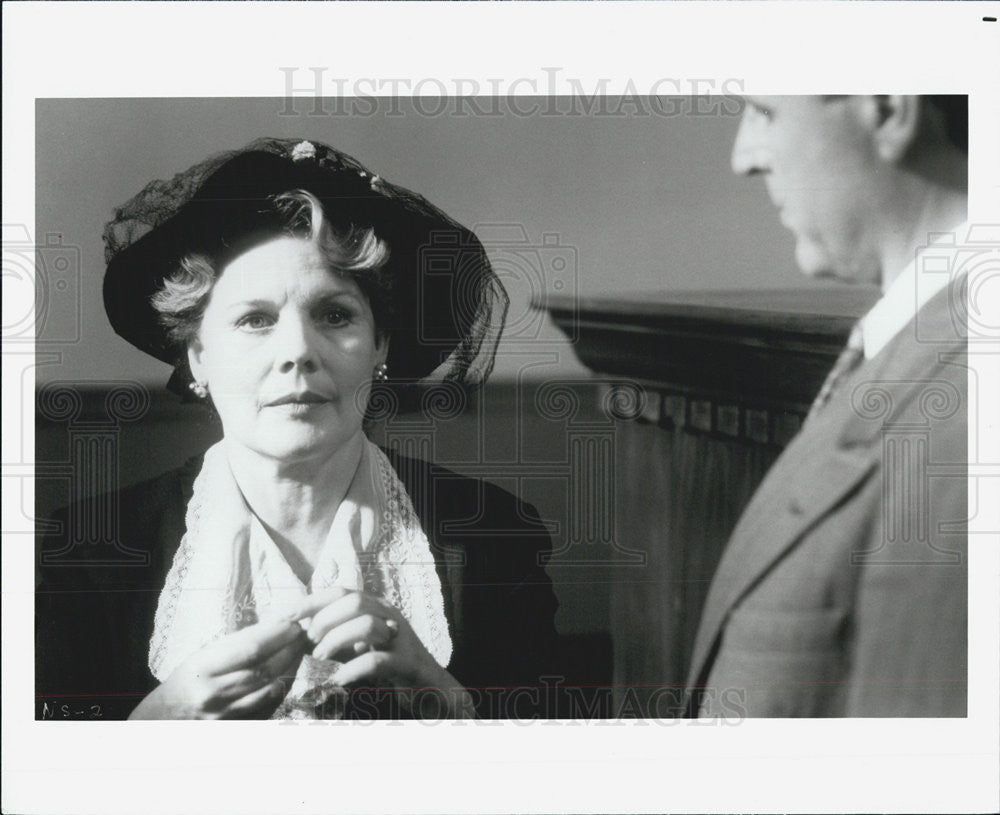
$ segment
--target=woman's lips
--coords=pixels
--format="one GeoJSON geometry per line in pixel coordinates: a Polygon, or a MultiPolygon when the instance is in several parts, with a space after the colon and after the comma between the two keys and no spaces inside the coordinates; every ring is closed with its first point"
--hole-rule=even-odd
{"type": "Polygon", "coordinates": [[[321,401],[301,401],[285,402],[267,405],[268,409],[279,411],[284,414],[292,416],[305,416],[317,411],[330,403],[327,399],[321,401]]]}
{"type": "Polygon", "coordinates": [[[300,404],[321,404],[329,401],[327,398],[312,392],[307,392],[299,394],[289,394],[270,401],[264,406],[271,407],[300,404]]]}
{"type": "Polygon", "coordinates": [[[326,405],[330,404],[330,400],[312,392],[307,392],[300,394],[290,394],[276,399],[266,404],[265,407],[289,416],[307,416],[326,405]]]}

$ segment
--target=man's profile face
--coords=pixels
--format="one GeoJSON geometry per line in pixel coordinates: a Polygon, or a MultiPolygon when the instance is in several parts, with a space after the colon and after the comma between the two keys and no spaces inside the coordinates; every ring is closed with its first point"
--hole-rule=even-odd
{"type": "Polygon", "coordinates": [[[746,106],[732,153],[733,171],[739,174],[761,174],[783,225],[796,236],[796,260],[802,271],[811,276],[833,276],[854,282],[878,283],[880,279],[880,258],[873,217],[879,210],[877,177],[879,162],[871,142],[864,97],[774,96],[745,96],[746,106]]]}

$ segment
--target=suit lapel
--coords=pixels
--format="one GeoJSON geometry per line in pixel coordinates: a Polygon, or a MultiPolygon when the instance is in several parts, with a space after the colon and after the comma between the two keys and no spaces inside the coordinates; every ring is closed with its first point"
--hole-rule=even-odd
{"type": "Polygon", "coordinates": [[[763,575],[821,519],[844,500],[877,466],[876,450],[867,444],[840,445],[839,437],[845,426],[827,425],[797,439],[783,456],[777,476],[765,480],[734,531],[712,583],[698,631],[688,685],[697,683],[705,662],[730,610],[763,575]],[[816,457],[823,457],[822,481],[817,480],[816,457]]]}

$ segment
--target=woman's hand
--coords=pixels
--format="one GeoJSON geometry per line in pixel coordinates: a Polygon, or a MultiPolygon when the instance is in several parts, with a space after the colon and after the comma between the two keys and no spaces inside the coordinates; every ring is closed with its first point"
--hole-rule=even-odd
{"type": "Polygon", "coordinates": [[[301,658],[310,646],[297,622],[283,620],[252,625],[221,638],[204,647],[179,666],[167,679],[142,700],[129,719],[243,719],[268,718],[282,701],[301,658]]]}
{"type": "Polygon", "coordinates": [[[367,594],[336,587],[308,597],[293,616],[301,621],[311,617],[305,632],[313,645],[312,656],[319,659],[334,659],[343,663],[334,676],[337,683],[346,686],[359,683],[403,689],[420,690],[425,712],[431,715],[458,718],[474,716],[469,694],[429,653],[401,613],[389,603],[367,594]]]}

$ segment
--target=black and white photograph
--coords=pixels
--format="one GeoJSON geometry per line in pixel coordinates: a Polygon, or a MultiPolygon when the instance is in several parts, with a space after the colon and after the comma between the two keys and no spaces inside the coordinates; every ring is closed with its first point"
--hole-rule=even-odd
{"type": "Polygon", "coordinates": [[[161,4],[98,4],[94,13],[124,26],[106,54],[69,36],[79,3],[59,22],[48,3],[4,8],[5,21],[46,20],[62,33],[58,67],[85,50],[94,61],[5,92],[4,198],[4,775],[16,783],[4,811],[366,812],[989,811],[997,805],[998,665],[997,367],[998,133],[997,59],[969,46],[948,72],[913,58],[911,45],[966,30],[969,44],[996,45],[1000,23],[966,4],[815,4],[812,16],[780,3],[687,4],[684,12],[631,3],[258,4],[182,4],[169,20],[161,4]],[[872,55],[837,71],[821,58],[838,50],[813,30],[818,23],[844,39],[845,56],[884,38],[906,11],[919,24],[876,73],[872,55]],[[296,32],[304,48],[231,42],[209,57],[210,23],[253,21],[251,31],[296,32]],[[715,10],[722,5],[743,21],[784,19],[819,41],[815,56],[772,27],[756,48],[715,10]],[[509,38],[533,26],[523,54],[468,50],[494,22],[509,38]],[[189,63],[173,75],[138,38],[163,25],[170,60],[189,63]],[[660,63],[649,23],[694,38],[660,63]],[[619,62],[586,47],[629,31],[637,48],[614,42],[619,62]],[[405,33],[419,19],[434,24],[420,48],[405,33]],[[63,793],[36,789],[48,775],[65,778],[63,793]],[[325,58],[320,25],[340,31],[325,58]],[[577,34],[546,49],[546,31],[577,34]]]}

